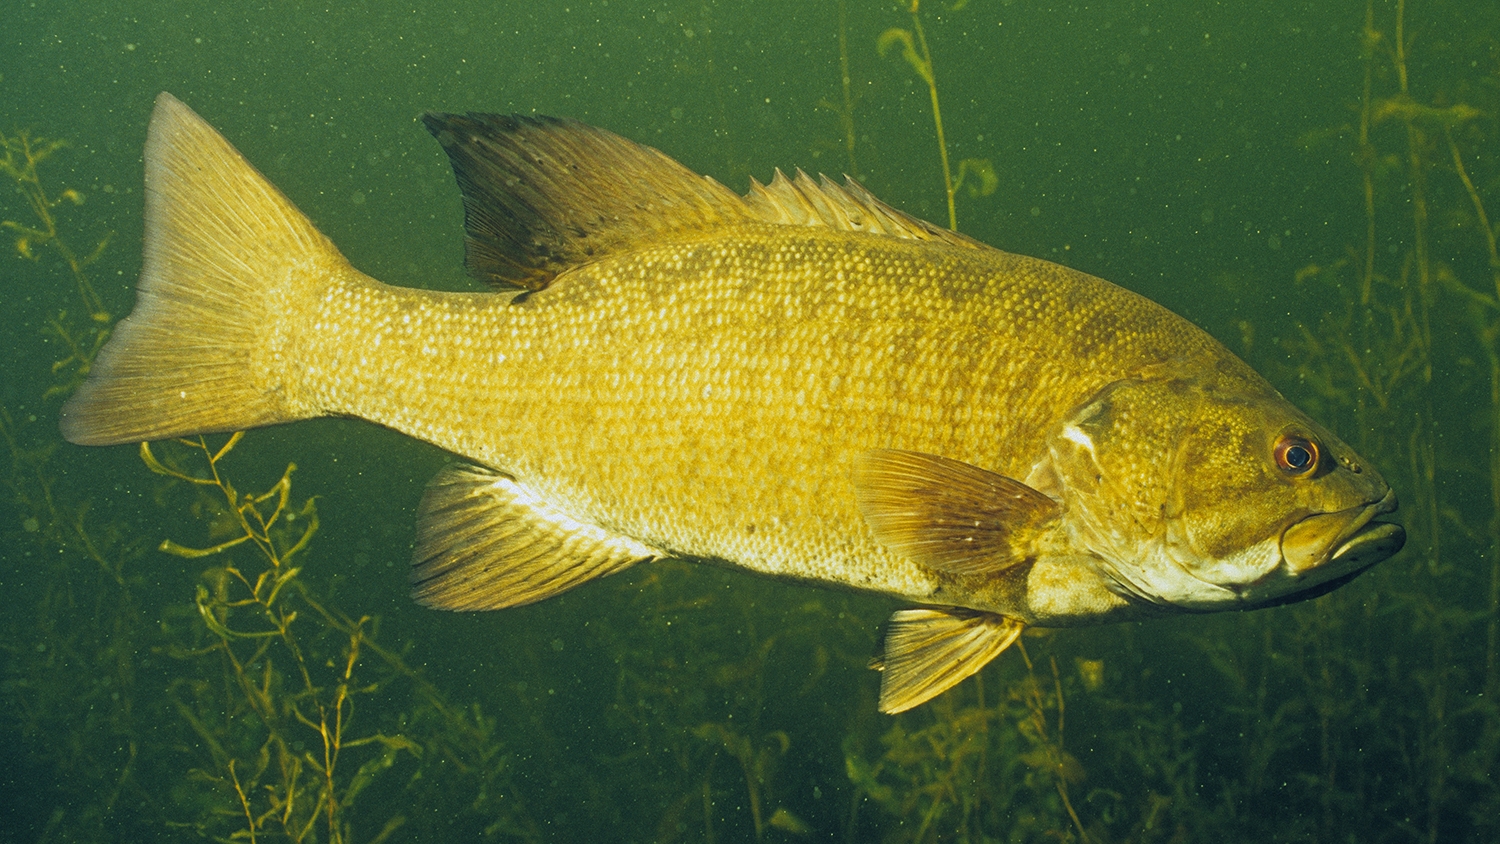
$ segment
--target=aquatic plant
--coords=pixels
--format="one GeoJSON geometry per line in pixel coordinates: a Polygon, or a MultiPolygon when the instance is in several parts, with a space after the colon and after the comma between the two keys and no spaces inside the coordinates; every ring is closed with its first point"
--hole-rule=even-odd
{"type": "MultiPolygon", "coordinates": [[[[9,457],[9,470],[0,477],[9,514],[0,533],[4,557],[15,565],[6,578],[8,608],[0,625],[0,723],[4,726],[17,808],[42,794],[64,798],[34,807],[35,839],[103,840],[132,827],[126,816],[150,815],[158,804],[155,795],[141,785],[142,754],[150,739],[135,703],[142,674],[138,654],[150,628],[135,567],[147,547],[123,522],[102,520],[91,511],[88,497],[65,479],[50,401],[67,393],[82,378],[109,332],[111,317],[88,277],[88,268],[101,258],[110,238],[107,234],[82,258],[59,228],[57,209],[83,204],[83,195],[75,189],[51,190],[41,166],[68,143],[18,131],[0,134],[0,172],[10,179],[32,216],[28,223],[9,216],[0,225],[13,236],[16,256],[39,265],[48,250],[62,258],[78,305],[91,319],[81,327],[65,307],[47,318],[45,331],[69,350],[39,381],[36,399],[17,406],[0,406],[0,434],[9,457]]],[[[25,373],[14,363],[6,376],[23,384],[25,373]]],[[[7,824],[23,822],[19,811],[7,824]]]]}
{"type": "Polygon", "coordinates": [[[54,362],[53,373],[67,373],[62,380],[48,389],[45,398],[68,394],[86,377],[92,361],[107,338],[113,318],[88,277],[88,268],[99,260],[113,235],[106,232],[89,252],[80,254],[59,231],[54,210],[66,204],[76,206],[83,204],[85,195],[70,187],[51,195],[41,179],[37,168],[54,153],[68,145],[66,141],[38,136],[22,130],[9,134],[0,131],[0,172],[9,178],[25,199],[33,218],[29,223],[11,219],[0,220],[0,227],[13,233],[16,253],[25,260],[38,261],[43,250],[55,252],[65,263],[89,322],[80,328],[64,308],[48,321],[46,330],[69,350],[67,356],[54,362]]]}
{"type": "MultiPolygon", "coordinates": [[[[786,771],[784,760],[809,753],[809,711],[825,684],[861,678],[865,656],[872,647],[866,614],[854,611],[846,598],[812,591],[783,610],[767,610],[785,599],[788,586],[672,561],[655,562],[620,596],[624,607],[618,625],[611,616],[589,618],[591,647],[609,654],[618,676],[606,717],[614,733],[632,739],[620,755],[610,759],[604,783],[628,784],[633,799],[654,806],[657,840],[763,840],[814,828],[805,803],[791,799],[793,791],[806,794],[809,769],[786,771]]],[[[856,698],[834,712],[834,725],[862,706],[873,708],[873,699],[856,698]]]]}
{"type": "MultiPolygon", "coordinates": [[[[212,448],[204,438],[177,441],[175,453],[161,459],[143,442],[140,456],[152,472],[203,493],[194,504],[208,528],[210,545],[190,547],[165,539],[159,550],[189,560],[211,558],[223,561],[203,571],[194,602],[198,624],[175,625],[171,655],[187,664],[168,689],[172,705],[204,749],[183,787],[187,805],[201,807],[187,822],[207,837],[283,838],[294,841],[384,841],[422,812],[415,790],[431,790],[427,780],[444,771],[462,772],[470,799],[465,809],[483,820],[486,837],[539,838],[506,781],[508,767],[493,724],[478,708],[460,708],[375,639],[376,620],[366,616],[353,619],[320,601],[294,563],[320,527],[315,499],[292,502],[292,463],[269,489],[259,493],[241,493],[222,472],[221,463],[243,438],[238,432],[212,448]],[[404,776],[407,805],[358,804],[363,792],[381,789],[382,779],[404,776]],[[397,713],[375,707],[375,698],[388,702],[399,685],[409,704],[397,713]],[[248,562],[232,553],[242,546],[253,549],[248,562]]],[[[453,793],[426,795],[448,801],[453,793]]]]}
{"type": "Polygon", "coordinates": [[[1065,704],[1064,683],[1054,654],[1047,657],[1047,674],[1040,677],[1024,645],[1019,647],[1025,674],[989,667],[976,676],[978,680],[937,697],[926,707],[899,715],[879,739],[881,749],[876,759],[853,733],[845,738],[845,763],[849,780],[888,817],[899,821],[887,832],[886,841],[1094,841],[1074,805],[1069,788],[1087,778],[1081,762],[1064,748],[1065,704]],[[998,683],[1004,692],[995,703],[986,702],[985,686],[998,683]]]}
{"type": "Polygon", "coordinates": [[[951,169],[941,113],[939,96],[931,52],[926,37],[919,9],[920,0],[913,0],[909,9],[913,29],[891,28],[886,30],[877,41],[879,53],[884,56],[893,45],[900,43],[902,57],[928,88],[937,142],[939,149],[950,229],[957,230],[957,220],[955,202],[955,187],[951,169]]]}
{"type": "MultiPolygon", "coordinates": [[[[956,231],[958,226],[955,196],[968,177],[977,180],[978,184],[969,183],[969,194],[975,197],[992,195],[998,186],[998,179],[988,159],[968,158],[961,160],[956,179],[951,168],[932,53],[928,43],[920,12],[920,0],[912,0],[909,10],[912,23],[911,30],[898,27],[889,28],[877,39],[877,50],[884,57],[894,45],[900,44],[902,57],[927,87],[929,95],[942,172],[949,228],[956,231]]],[[[846,97],[845,109],[851,116],[847,118],[852,164],[852,105],[846,97]]],[[[847,88],[847,68],[844,74],[847,88]]]]}
{"type": "MultiPolygon", "coordinates": [[[[0,432],[10,457],[9,470],[0,479],[15,518],[3,531],[3,553],[19,570],[6,578],[8,608],[0,622],[0,723],[7,738],[8,770],[27,797],[49,793],[70,798],[36,805],[36,840],[102,840],[121,830],[120,814],[149,814],[157,801],[141,784],[138,774],[146,738],[136,706],[141,670],[136,656],[151,627],[138,595],[141,580],[134,566],[146,550],[121,523],[101,521],[59,480],[55,444],[37,436],[34,423],[0,406],[0,432]]],[[[23,800],[19,788],[8,799],[23,800]]],[[[20,812],[6,823],[20,823],[20,812]]]]}
{"type": "Polygon", "coordinates": [[[0,704],[12,776],[8,798],[35,811],[8,813],[4,840],[151,840],[190,832],[216,840],[381,841],[400,831],[419,840],[539,839],[515,788],[498,722],[476,705],[460,706],[376,640],[377,618],[351,618],[324,600],[302,574],[302,559],[319,525],[315,500],[293,501],[290,465],[264,493],[242,494],[223,471],[222,461],[243,439],[236,433],[213,449],[202,439],[140,449],[148,468],[167,479],[146,529],[123,522],[101,522],[90,513],[93,473],[75,473],[84,483],[71,482],[51,403],[85,375],[112,322],[87,273],[109,241],[79,258],[52,212],[58,205],[82,202],[76,191],[48,192],[39,166],[65,143],[17,133],[2,136],[6,156],[0,163],[36,216],[34,225],[5,220],[20,257],[36,261],[44,247],[57,253],[90,322],[80,329],[63,312],[48,324],[74,354],[37,379],[41,406],[22,413],[0,406],[0,434],[12,460],[0,480],[8,494],[2,553],[17,566],[7,572],[9,609],[0,625],[0,704]],[[157,548],[186,561],[207,560],[191,602],[145,589],[141,566],[160,524],[190,525],[167,514],[186,486],[189,511],[206,525],[209,542],[197,548],[165,540],[157,548]]]}
{"type": "Polygon", "coordinates": [[[848,164],[847,175],[856,179],[861,178],[856,158],[856,135],[854,119],[854,112],[856,100],[852,90],[852,82],[849,65],[847,0],[838,0],[838,37],[841,92],[842,97],[840,103],[836,104],[825,98],[820,99],[818,107],[834,112],[839,117],[848,164]]]}

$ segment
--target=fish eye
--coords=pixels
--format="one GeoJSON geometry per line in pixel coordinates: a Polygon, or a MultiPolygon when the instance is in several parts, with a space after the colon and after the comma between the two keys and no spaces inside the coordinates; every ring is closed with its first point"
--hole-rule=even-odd
{"type": "Polygon", "coordinates": [[[1316,470],[1319,460],[1319,449],[1316,443],[1304,437],[1293,435],[1283,435],[1277,442],[1273,451],[1276,464],[1284,472],[1293,476],[1302,476],[1309,475],[1316,470]]]}

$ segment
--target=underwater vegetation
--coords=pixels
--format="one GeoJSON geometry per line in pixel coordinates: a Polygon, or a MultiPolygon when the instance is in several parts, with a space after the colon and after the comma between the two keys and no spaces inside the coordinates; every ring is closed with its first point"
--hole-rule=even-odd
{"type": "MultiPolygon", "coordinates": [[[[4,617],[3,729],[18,744],[3,840],[145,840],[181,837],[210,840],[385,841],[398,829],[415,840],[540,839],[511,789],[505,747],[478,703],[456,704],[376,639],[376,620],[350,617],[327,606],[294,563],[319,529],[315,500],[293,501],[290,464],[272,486],[260,493],[241,493],[221,464],[243,437],[238,433],[211,447],[204,438],[140,447],[145,467],[166,480],[153,496],[161,517],[180,510],[206,534],[206,544],[191,547],[163,537],[154,549],[186,560],[207,561],[190,601],[147,606],[141,564],[151,559],[151,535],[121,522],[93,521],[87,499],[60,483],[51,422],[0,407],[0,425],[11,459],[5,486],[19,520],[5,535],[5,553],[26,575],[9,581],[22,606],[4,617]],[[34,818],[19,812],[27,786],[48,795],[34,818]],[[401,800],[381,800],[391,780],[403,782],[401,800]]],[[[69,354],[54,365],[42,402],[70,392],[87,371],[112,322],[84,272],[107,247],[107,236],[83,259],[70,248],[51,211],[63,202],[83,203],[77,190],[49,194],[37,166],[65,143],[19,133],[5,137],[0,169],[14,181],[34,214],[34,222],[3,221],[21,258],[35,261],[42,246],[59,254],[90,320],[81,328],[62,310],[44,326],[69,354]]]]}
{"type": "MultiPolygon", "coordinates": [[[[956,179],[949,161],[949,149],[941,113],[939,92],[932,53],[922,21],[919,0],[912,0],[909,10],[912,29],[893,27],[884,31],[877,41],[878,51],[883,57],[898,43],[901,47],[901,56],[927,87],[941,165],[949,229],[959,230],[955,198],[958,190],[966,185],[970,195],[976,198],[993,194],[998,186],[998,179],[988,158],[967,158],[960,161],[956,179]]],[[[841,65],[845,82],[844,108],[838,110],[844,119],[851,169],[854,165],[852,115],[853,106],[848,94],[846,47],[842,40],[841,23],[841,65]]],[[[955,5],[956,10],[966,4],[961,2],[955,5]]]]}
{"type": "Polygon", "coordinates": [[[45,396],[66,395],[82,383],[91,362],[108,337],[113,318],[92,284],[87,270],[101,257],[113,234],[105,233],[88,253],[80,255],[59,231],[55,209],[67,205],[77,206],[83,203],[83,194],[69,187],[52,196],[43,185],[38,174],[38,166],[68,144],[64,140],[30,136],[29,131],[22,130],[9,134],[0,131],[0,173],[11,180],[31,211],[31,220],[24,222],[11,219],[0,220],[0,227],[13,236],[14,249],[18,256],[29,261],[40,261],[42,252],[51,251],[61,258],[76,288],[79,302],[89,321],[80,327],[65,308],[47,323],[47,332],[62,343],[69,354],[53,363],[52,372],[66,374],[45,396]]]}
{"type": "Polygon", "coordinates": [[[198,741],[198,752],[177,797],[179,805],[198,805],[196,817],[182,818],[206,838],[260,837],[298,841],[383,841],[422,815],[427,801],[462,799],[467,805],[443,821],[446,828],[423,833],[480,837],[479,833],[536,841],[537,831],[515,811],[505,749],[479,705],[455,706],[396,653],[379,646],[373,618],[352,619],[328,607],[300,577],[293,558],[307,548],[320,523],[314,498],[293,506],[290,464],[272,487],[256,495],[238,492],[219,465],[243,436],[236,433],[213,448],[203,438],[175,443],[180,447],[161,459],[143,442],[140,453],[149,470],[170,480],[196,487],[200,495],[190,506],[208,528],[209,547],[186,547],[167,538],[158,548],[179,558],[223,560],[202,572],[194,600],[197,617],[168,631],[167,654],[183,663],[167,689],[168,700],[198,741]],[[371,812],[355,801],[375,802],[386,777],[406,780],[405,797],[371,812]],[[253,549],[240,564],[230,551],[243,545],[253,549]],[[226,813],[225,798],[231,792],[241,811],[226,813]],[[463,814],[474,814],[479,823],[462,823],[463,814]]]}
{"type": "MultiPolygon", "coordinates": [[[[1306,133],[1301,142],[1310,152],[1340,151],[1362,201],[1364,238],[1296,275],[1322,320],[1289,326],[1277,355],[1265,355],[1314,415],[1351,434],[1356,450],[1383,455],[1415,526],[1412,552],[1367,576],[1371,585],[1275,612],[1197,621],[1172,644],[1178,658],[1211,679],[1198,690],[1221,704],[1189,716],[1180,697],[1150,689],[1152,667],[1138,655],[1076,654],[1079,673],[1052,686],[1058,721],[1056,752],[1027,755],[1027,741],[1042,737],[1037,705],[992,720],[997,705],[950,694],[943,711],[902,715],[876,747],[849,750],[850,779],[889,816],[901,821],[884,840],[1317,840],[1403,841],[1492,840],[1500,829],[1500,701],[1496,667],[1500,600],[1500,276],[1496,223],[1486,208],[1500,184],[1492,155],[1500,112],[1500,67],[1490,34],[1437,42],[1425,67],[1438,69],[1468,49],[1488,57],[1471,76],[1416,77],[1405,1],[1386,9],[1370,2],[1359,44],[1365,74],[1348,123],[1306,133]],[[1063,700],[1076,701],[1069,722],[1093,727],[1090,752],[1066,757],[1061,749],[1063,700]],[[1044,782],[1027,790],[1027,808],[988,818],[978,806],[1004,804],[1011,784],[1025,779],[1024,760],[1044,782]],[[1076,814],[1052,806],[1050,819],[1027,831],[1048,806],[1044,776],[1086,794],[1076,814]],[[992,765],[986,774],[951,775],[957,765],[992,765]],[[1464,442],[1489,444],[1484,451],[1444,451],[1464,442]],[[960,721],[975,727],[948,733],[960,721]]],[[[1003,665],[1011,703],[1038,682],[1029,662],[1024,677],[1003,665]]],[[[1255,331],[1246,331],[1245,355],[1256,361],[1255,331]]]]}
{"type": "MultiPolygon", "coordinates": [[[[979,842],[1493,841],[1500,837],[1500,238],[1494,204],[1500,189],[1500,54],[1486,29],[1417,39],[1406,3],[1370,4],[1348,43],[1364,64],[1347,111],[1301,129],[1300,146],[1347,172],[1350,217],[1292,279],[1270,279],[1306,300],[1297,320],[1244,326],[1242,354],[1380,466],[1402,497],[1409,550],[1318,601],[1254,613],[1024,636],[1021,647],[923,708],[892,717],[875,714],[874,629],[890,608],[881,599],[798,588],[672,562],[648,566],[524,613],[472,682],[430,662],[409,628],[381,618],[337,575],[352,564],[329,505],[257,434],[166,442],[121,458],[115,476],[135,479],[122,505],[75,463],[55,431],[57,403],[81,380],[122,304],[100,298],[91,275],[114,254],[84,195],[53,175],[69,145],[31,133],[6,132],[0,169],[15,188],[0,203],[9,259],[3,284],[51,284],[59,306],[38,323],[51,357],[23,382],[34,390],[0,409],[8,453],[0,543],[7,606],[0,619],[0,787],[6,795],[0,841],[542,841],[546,840],[979,842]]],[[[923,87],[942,158],[949,154],[937,100],[945,47],[924,24],[938,7],[900,4],[877,43],[846,39],[840,80],[829,80],[849,168],[856,175],[856,106],[847,54],[905,62],[923,87]]],[[[965,192],[994,193],[993,166],[976,158],[942,170],[952,226],[965,192]]],[[[405,547],[375,551],[404,566],[405,547]]]]}

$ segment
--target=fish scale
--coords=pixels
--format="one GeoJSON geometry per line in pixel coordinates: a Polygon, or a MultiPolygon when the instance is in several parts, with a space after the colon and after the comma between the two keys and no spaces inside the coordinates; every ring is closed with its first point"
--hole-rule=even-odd
{"type": "MultiPolygon", "coordinates": [[[[930,571],[886,552],[866,530],[849,488],[850,455],[875,446],[941,453],[1007,474],[1022,472],[1039,456],[1042,435],[1084,397],[1162,352],[1133,353],[1127,341],[1150,333],[1116,334],[1110,353],[1082,361],[1047,349],[1042,332],[993,331],[1020,323],[1004,309],[1035,310],[1038,298],[1068,299],[1067,286],[1095,286],[1092,310],[1065,314],[1081,321],[1142,306],[1160,320],[1178,319],[1128,291],[1054,265],[1028,261],[1052,279],[1010,271],[1014,256],[966,250],[933,268],[932,245],[807,229],[765,228],[715,233],[713,242],[651,248],[572,271],[517,306],[495,294],[444,294],[390,287],[371,280],[324,298],[303,354],[310,360],[344,361],[378,345],[380,367],[330,367],[315,374],[319,392],[302,414],[336,413],[370,419],[508,473],[576,516],[675,554],[726,560],[756,571],[867,588],[917,600],[934,600],[938,583],[930,571]],[[990,388],[1015,383],[1020,372],[1031,372],[1030,390],[990,388]],[[701,398],[716,383],[725,386],[718,398],[701,398]],[[760,521],[758,535],[740,527],[760,521]],[[846,373],[835,387],[828,372],[846,373]]],[[[1189,335],[1176,354],[1202,353],[1202,339],[1189,335]]]]}

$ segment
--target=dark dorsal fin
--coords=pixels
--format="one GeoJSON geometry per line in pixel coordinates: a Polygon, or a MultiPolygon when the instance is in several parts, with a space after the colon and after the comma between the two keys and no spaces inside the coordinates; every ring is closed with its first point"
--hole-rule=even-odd
{"type": "Polygon", "coordinates": [[[741,198],[715,181],[696,175],[660,152],[580,122],[555,118],[477,114],[460,115],[427,113],[422,120],[448,153],[463,196],[466,233],[466,267],[475,278],[501,287],[540,290],[561,271],[684,230],[698,230],[752,219],[741,198]]]}
{"type": "Polygon", "coordinates": [[[541,290],[562,271],[623,251],[718,226],[757,223],[823,227],[978,247],[975,241],[916,219],[884,204],[851,179],[842,187],[824,178],[820,187],[803,173],[789,181],[779,171],[769,186],[755,182],[744,199],[710,178],[697,175],[659,151],[577,121],[546,117],[427,113],[422,120],[448,153],[464,199],[467,269],[475,278],[502,288],[541,290]]]}

